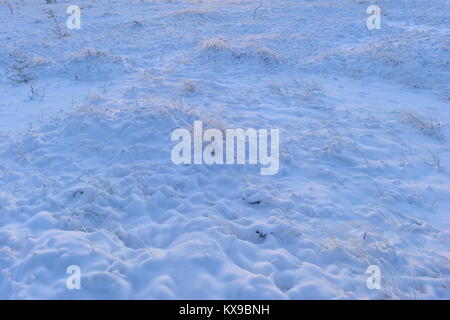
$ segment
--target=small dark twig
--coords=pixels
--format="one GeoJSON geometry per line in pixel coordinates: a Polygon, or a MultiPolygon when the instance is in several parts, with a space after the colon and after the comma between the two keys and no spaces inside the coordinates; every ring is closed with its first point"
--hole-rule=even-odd
{"type": "Polygon", "coordinates": [[[10,3],[10,1],[7,1],[6,3],[9,8],[9,9],[11,13],[11,15],[15,16],[14,15],[14,12],[10,3]]]}
{"type": "Polygon", "coordinates": [[[261,8],[264,2],[264,0],[255,8],[253,15],[255,21],[256,19],[256,13],[259,8],[261,8]]]}

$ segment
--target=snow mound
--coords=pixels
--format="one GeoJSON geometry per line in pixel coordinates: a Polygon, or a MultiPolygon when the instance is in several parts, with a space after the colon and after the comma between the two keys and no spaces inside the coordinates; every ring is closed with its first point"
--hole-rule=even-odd
{"type": "Polygon", "coordinates": [[[214,38],[205,41],[201,44],[200,57],[204,59],[209,63],[216,65],[234,66],[238,68],[246,67],[250,66],[250,68],[255,65],[263,67],[265,69],[270,69],[279,65],[282,63],[282,58],[271,50],[265,47],[261,47],[251,43],[242,43],[237,46],[233,45],[230,41],[223,38],[214,38]]]}

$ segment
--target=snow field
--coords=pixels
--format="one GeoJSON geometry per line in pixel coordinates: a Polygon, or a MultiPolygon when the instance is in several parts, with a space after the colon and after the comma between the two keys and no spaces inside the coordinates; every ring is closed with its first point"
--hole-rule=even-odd
{"type": "Polygon", "coordinates": [[[367,1],[267,1],[254,13],[260,1],[113,1],[110,8],[106,1],[81,1],[83,27],[60,40],[51,32],[43,10],[52,7],[63,25],[68,0],[51,5],[14,1],[14,17],[6,6],[0,6],[2,24],[0,49],[0,298],[11,299],[396,299],[449,299],[450,255],[448,109],[448,1],[378,1],[383,11],[382,29],[374,32],[365,27],[367,1]],[[261,176],[257,165],[174,165],[170,158],[170,133],[177,128],[191,129],[195,119],[212,128],[280,128],[280,170],[276,176],[261,176]],[[36,88],[45,88],[45,94],[30,97],[30,84],[16,84],[6,76],[17,57],[26,59],[36,88]],[[82,272],[82,290],[66,289],[66,267],[77,264],[82,272]],[[377,264],[382,270],[382,290],[368,290],[366,268],[377,264]]]}

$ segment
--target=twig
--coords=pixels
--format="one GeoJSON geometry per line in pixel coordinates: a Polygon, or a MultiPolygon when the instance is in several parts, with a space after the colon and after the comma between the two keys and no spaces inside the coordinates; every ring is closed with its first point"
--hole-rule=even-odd
{"type": "Polygon", "coordinates": [[[46,11],[47,17],[53,24],[54,25],[54,29],[51,30],[61,39],[65,36],[67,35],[65,34],[63,34],[60,27],[55,14],[53,10],[50,9],[46,11]]]}
{"type": "Polygon", "coordinates": [[[256,13],[259,8],[261,8],[264,2],[264,0],[262,0],[260,4],[256,7],[253,14],[254,20],[256,19],[256,13]]]}
{"type": "Polygon", "coordinates": [[[14,12],[10,3],[10,1],[7,1],[6,3],[8,6],[12,15],[14,16],[14,12]]]}

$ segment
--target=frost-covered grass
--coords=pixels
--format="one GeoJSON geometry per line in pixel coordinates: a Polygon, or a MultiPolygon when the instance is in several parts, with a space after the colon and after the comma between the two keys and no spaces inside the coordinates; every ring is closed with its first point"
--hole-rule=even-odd
{"type": "Polygon", "coordinates": [[[450,299],[450,243],[449,54],[448,1],[391,0],[377,1],[382,10],[382,29],[366,29],[366,9],[372,1],[291,0],[271,1],[248,0],[110,1],[77,0],[82,9],[82,30],[65,29],[66,8],[74,2],[62,0],[50,5],[43,1],[0,0],[0,240],[0,299],[52,298],[59,299],[144,298],[179,299],[450,299]],[[170,158],[172,129],[191,128],[195,119],[215,128],[280,128],[280,172],[273,176],[260,176],[257,165],[174,165],[170,158]],[[368,290],[366,269],[372,264],[381,267],[382,290],[368,290]],[[68,290],[66,268],[77,264],[82,271],[81,290],[68,290]],[[48,19],[48,9],[54,11],[55,19],[48,19]]]}

